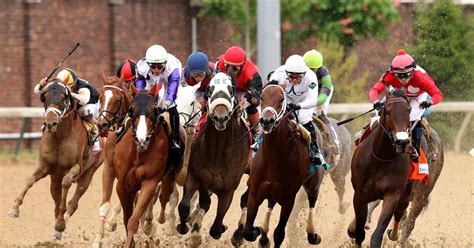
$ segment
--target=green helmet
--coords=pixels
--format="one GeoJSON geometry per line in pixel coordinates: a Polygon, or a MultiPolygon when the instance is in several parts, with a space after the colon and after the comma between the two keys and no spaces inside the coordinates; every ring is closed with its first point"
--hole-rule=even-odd
{"type": "Polygon", "coordinates": [[[311,69],[316,69],[320,68],[323,64],[323,58],[321,54],[317,50],[313,49],[308,51],[303,55],[303,57],[305,62],[307,66],[311,69]]]}

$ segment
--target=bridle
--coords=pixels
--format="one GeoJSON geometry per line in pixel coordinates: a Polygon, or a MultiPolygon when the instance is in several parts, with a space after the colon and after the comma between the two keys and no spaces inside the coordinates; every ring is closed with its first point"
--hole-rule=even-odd
{"type": "Polygon", "coordinates": [[[262,90],[262,94],[267,88],[272,87],[276,87],[280,89],[282,91],[283,95],[282,106],[279,112],[277,114],[276,109],[270,106],[265,107],[262,111],[262,115],[263,117],[266,112],[272,112],[270,113],[277,117],[276,118],[272,125],[270,130],[268,131],[263,130],[265,134],[269,133],[276,129],[280,123],[282,119],[288,116],[288,115],[293,112],[289,111],[285,116],[285,113],[287,105],[284,89],[279,85],[273,84],[269,84],[262,90]]]}
{"type": "Polygon", "coordinates": [[[46,118],[49,113],[55,114],[58,125],[65,117],[66,117],[75,110],[75,107],[76,103],[70,99],[73,99],[70,91],[69,88],[61,83],[56,82],[58,81],[54,81],[47,84],[44,88],[44,89],[41,94],[41,99],[45,104],[45,110],[44,117],[46,118]],[[56,85],[61,86],[65,89],[61,93],[65,94],[66,97],[64,101],[60,105],[64,106],[62,110],[59,109],[55,107],[47,107],[45,101],[44,96],[47,92],[47,89],[52,85],[56,85]],[[68,112],[69,108],[71,110],[68,112]],[[73,108],[69,107],[73,106],[73,108]]]}
{"type": "Polygon", "coordinates": [[[119,120],[119,118],[124,116],[124,113],[122,104],[124,104],[124,98],[125,98],[123,90],[119,87],[112,85],[104,85],[103,87],[104,89],[108,88],[115,89],[119,91],[120,91],[120,101],[118,106],[117,109],[113,112],[106,109],[100,111],[99,117],[103,117],[106,121],[108,126],[111,127],[119,120]],[[109,120],[106,116],[107,113],[113,116],[109,120]]]}

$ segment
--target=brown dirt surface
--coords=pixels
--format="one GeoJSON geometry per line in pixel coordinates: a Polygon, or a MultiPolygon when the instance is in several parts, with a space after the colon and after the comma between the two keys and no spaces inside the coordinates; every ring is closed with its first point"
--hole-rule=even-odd
{"type": "MultiPolygon", "coordinates": [[[[101,199],[101,183],[102,169],[98,170],[89,189],[80,201],[78,210],[71,218],[60,242],[51,242],[51,236],[54,225],[54,204],[49,192],[49,177],[42,179],[30,189],[25,198],[24,203],[20,208],[20,218],[9,218],[7,213],[13,201],[25,183],[26,178],[33,171],[34,161],[30,159],[15,162],[3,156],[0,160],[0,247],[89,247],[94,239],[98,224],[98,210],[101,199]]],[[[474,243],[474,229],[473,200],[474,176],[473,172],[474,158],[467,154],[447,153],[442,173],[431,195],[430,205],[420,216],[409,241],[413,247],[472,247],[474,243]]],[[[323,239],[319,247],[349,247],[351,243],[346,231],[354,213],[351,205],[343,216],[337,212],[337,196],[332,183],[328,176],[324,180],[317,203],[316,216],[316,229],[323,239]]],[[[207,234],[215,216],[216,198],[212,198],[211,210],[204,218],[203,231],[203,247],[231,247],[230,238],[236,228],[237,222],[240,217],[239,200],[245,186],[246,178],[244,177],[223,223],[229,227],[220,240],[215,240],[207,234]]],[[[309,247],[306,238],[307,201],[305,196],[300,193],[288,226],[283,247],[309,247]]],[[[160,239],[160,247],[185,247],[190,234],[169,237],[162,234],[165,225],[158,225],[157,234],[160,239]]],[[[124,227],[120,217],[118,231],[105,234],[104,247],[119,247],[125,239],[124,227]]],[[[277,205],[273,213],[269,236],[272,241],[273,230],[276,225],[280,209],[277,205]]],[[[347,176],[345,202],[351,202],[353,191],[347,176]]],[[[364,244],[367,245],[370,239],[369,235],[375,227],[378,214],[376,209],[371,230],[368,231],[364,244]]],[[[265,202],[261,207],[256,222],[257,226],[261,224],[266,207],[265,202]]],[[[395,247],[395,243],[384,238],[384,247],[395,247]]],[[[245,242],[243,247],[257,247],[257,242],[251,243],[245,242]]],[[[116,204],[118,200],[114,192],[111,203],[116,204]]],[[[155,206],[155,212],[158,217],[159,206],[155,206]]],[[[72,196],[73,187],[68,195],[72,196]]]]}

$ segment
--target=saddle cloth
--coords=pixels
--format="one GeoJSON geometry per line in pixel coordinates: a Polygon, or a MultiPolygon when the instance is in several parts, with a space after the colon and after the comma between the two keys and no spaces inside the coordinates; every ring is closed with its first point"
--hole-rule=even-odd
{"type": "Polygon", "coordinates": [[[421,180],[424,185],[428,184],[429,178],[429,168],[425,154],[423,148],[420,148],[420,154],[418,159],[418,163],[416,163],[412,161],[410,161],[410,170],[409,174],[408,179],[413,180],[421,180]]]}

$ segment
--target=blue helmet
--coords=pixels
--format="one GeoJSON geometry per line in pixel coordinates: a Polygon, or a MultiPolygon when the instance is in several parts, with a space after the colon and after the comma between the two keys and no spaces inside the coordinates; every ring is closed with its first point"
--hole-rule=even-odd
{"type": "Polygon", "coordinates": [[[193,73],[202,73],[207,71],[209,67],[209,62],[208,58],[206,54],[201,52],[192,52],[188,58],[187,62],[187,66],[190,72],[193,73]]]}

